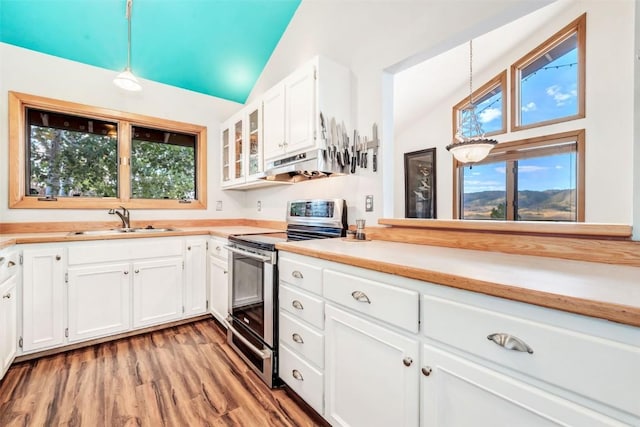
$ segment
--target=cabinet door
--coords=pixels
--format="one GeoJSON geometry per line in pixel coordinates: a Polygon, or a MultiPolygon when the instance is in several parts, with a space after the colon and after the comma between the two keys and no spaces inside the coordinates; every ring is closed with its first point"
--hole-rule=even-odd
{"type": "Polygon", "coordinates": [[[485,424],[494,427],[534,427],[570,425],[579,426],[620,426],[624,424],[514,379],[432,346],[425,344],[422,350],[421,401],[421,426],[426,427],[459,427],[485,424]]]}
{"type": "Polygon", "coordinates": [[[245,144],[243,114],[241,113],[232,119],[232,142],[233,147],[232,151],[233,155],[231,165],[231,180],[233,184],[236,184],[244,182],[246,177],[244,156],[245,144]]]}
{"type": "Polygon", "coordinates": [[[265,161],[280,157],[284,154],[285,132],[285,99],[284,84],[280,84],[265,94],[263,98],[263,141],[264,157],[265,161]]]}
{"type": "Polygon", "coordinates": [[[206,239],[190,239],[186,241],[185,264],[185,315],[188,316],[202,314],[206,312],[207,289],[207,262],[206,239]]]}
{"type": "Polygon", "coordinates": [[[182,297],[182,258],[172,258],[153,261],[138,262],[133,264],[133,324],[136,328],[175,320],[180,318],[183,312],[182,297]]]}
{"type": "Polygon", "coordinates": [[[326,350],[325,354],[326,400],[325,417],[332,425],[351,426],[415,426],[419,422],[419,345],[418,341],[375,324],[331,306],[327,304],[325,330],[326,350]]]}
{"type": "Polygon", "coordinates": [[[228,313],[228,286],[228,267],[226,262],[220,260],[213,256],[209,256],[209,284],[210,294],[209,298],[210,310],[214,317],[223,324],[225,324],[228,313]]]}
{"type": "Polygon", "coordinates": [[[2,378],[13,361],[17,350],[17,276],[14,275],[5,281],[0,288],[0,379],[2,378]]]}
{"type": "Polygon", "coordinates": [[[248,107],[245,115],[245,126],[247,135],[246,140],[246,169],[247,181],[256,179],[264,170],[263,156],[262,123],[261,110],[259,105],[248,107]]]}
{"type": "Polygon", "coordinates": [[[74,342],[117,333],[130,329],[130,267],[128,263],[113,264],[72,268],[68,269],[68,299],[69,341],[74,342]]]}
{"type": "Polygon", "coordinates": [[[314,130],[315,130],[316,104],[315,96],[316,92],[315,77],[315,66],[307,66],[286,80],[285,85],[286,108],[285,133],[286,149],[287,153],[294,153],[315,147],[314,130]]]}
{"type": "Polygon", "coordinates": [[[64,266],[63,257],[64,249],[54,247],[41,249],[25,249],[23,253],[24,260],[23,275],[23,351],[27,352],[57,346],[64,343],[64,297],[64,266]]]}
{"type": "Polygon", "coordinates": [[[233,152],[231,143],[232,137],[232,131],[231,127],[226,123],[222,125],[221,140],[221,172],[222,174],[221,179],[222,187],[232,184],[232,166],[233,152]]]}

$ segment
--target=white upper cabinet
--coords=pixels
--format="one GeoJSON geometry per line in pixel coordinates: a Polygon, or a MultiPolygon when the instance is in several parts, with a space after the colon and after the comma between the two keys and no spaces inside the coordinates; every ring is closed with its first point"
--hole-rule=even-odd
{"type": "Polygon", "coordinates": [[[326,117],[335,117],[338,122],[344,122],[348,127],[351,123],[350,116],[351,109],[350,92],[350,73],[348,69],[325,58],[317,56],[305,64],[265,94],[263,98],[264,136],[264,155],[267,171],[270,167],[270,161],[284,158],[316,148],[321,148],[319,115],[322,111],[326,117]]]}
{"type": "Polygon", "coordinates": [[[222,151],[221,155],[222,163],[222,187],[228,187],[246,182],[246,168],[244,156],[245,148],[245,131],[244,112],[240,111],[223,124],[221,138],[222,144],[222,151]]]}

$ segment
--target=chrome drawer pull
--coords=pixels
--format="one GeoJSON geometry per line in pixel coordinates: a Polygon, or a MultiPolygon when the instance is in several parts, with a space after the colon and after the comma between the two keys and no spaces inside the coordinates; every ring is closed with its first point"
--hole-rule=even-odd
{"type": "Polygon", "coordinates": [[[301,336],[297,333],[293,333],[292,336],[292,340],[297,343],[303,344],[304,342],[304,341],[301,336]]]}
{"type": "Polygon", "coordinates": [[[300,271],[296,270],[292,272],[292,276],[295,278],[299,279],[303,279],[303,275],[300,271]]]}
{"type": "Polygon", "coordinates": [[[296,380],[303,381],[303,377],[301,373],[298,370],[294,369],[293,371],[292,369],[292,375],[296,380]]]}
{"type": "Polygon", "coordinates": [[[432,372],[432,368],[428,366],[426,366],[422,368],[421,371],[424,376],[430,376],[430,375],[432,372]]]}
{"type": "Polygon", "coordinates": [[[403,364],[407,367],[411,366],[413,362],[412,358],[408,357],[407,357],[403,359],[403,364]]]}
{"type": "Polygon", "coordinates": [[[8,263],[8,267],[12,267],[16,265],[14,261],[10,260],[8,263]]]}
{"type": "Polygon", "coordinates": [[[4,297],[1,298],[6,299],[11,299],[11,293],[8,293],[2,296],[4,297]]]}
{"type": "Polygon", "coordinates": [[[364,302],[370,304],[371,304],[371,302],[367,295],[364,292],[360,291],[355,291],[351,293],[351,294],[354,299],[359,302],[364,302]]]}
{"type": "Polygon", "coordinates": [[[522,352],[526,352],[533,355],[533,349],[522,340],[514,336],[504,333],[494,333],[487,336],[487,338],[495,343],[500,346],[507,349],[522,352]]]}
{"type": "Polygon", "coordinates": [[[303,306],[301,302],[297,300],[293,300],[292,302],[292,306],[297,309],[299,310],[303,310],[303,306]]]}

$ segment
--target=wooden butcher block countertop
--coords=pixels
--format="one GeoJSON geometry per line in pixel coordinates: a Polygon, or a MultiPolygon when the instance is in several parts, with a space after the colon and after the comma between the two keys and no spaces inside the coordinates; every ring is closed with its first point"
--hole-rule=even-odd
{"type": "Polygon", "coordinates": [[[342,239],[324,239],[298,242],[278,243],[277,248],[281,250],[452,287],[599,318],[640,327],[640,267],[627,266],[522,255],[382,241],[371,241],[353,242],[342,239]]]}

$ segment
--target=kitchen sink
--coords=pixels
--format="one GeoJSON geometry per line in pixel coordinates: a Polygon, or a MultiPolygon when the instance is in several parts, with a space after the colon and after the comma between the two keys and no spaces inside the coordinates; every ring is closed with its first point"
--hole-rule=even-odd
{"type": "Polygon", "coordinates": [[[131,233],[148,234],[168,232],[175,231],[180,231],[173,228],[116,228],[118,229],[95,230],[91,230],[75,231],[68,233],[73,236],[80,235],[94,236],[109,235],[116,235],[126,233],[131,233]]]}

